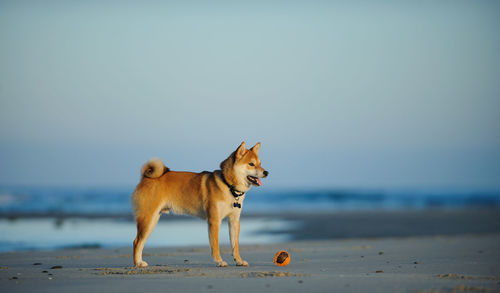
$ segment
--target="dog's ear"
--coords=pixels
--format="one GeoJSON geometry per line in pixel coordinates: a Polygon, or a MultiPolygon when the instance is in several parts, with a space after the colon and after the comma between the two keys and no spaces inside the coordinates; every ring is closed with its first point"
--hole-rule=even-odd
{"type": "Polygon", "coordinates": [[[261,144],[259,141],[257,144],[253,146],[250,150],[256,153],[257,154],[258,154],[261,144]]]}
{"type": "Polygon", "coordinates": [[[242,142],[238,148],[225,160],[221,162],[220,166],[221,170],[226,171],[226,175],[229,170],[235,164],[236,160],[240,159],[246,152],[247,151],[246,149],[245,142],[242,142]]]}
{"type": "Polygon", "coordinates": [[[236,157],[237,159],[241,159],[245,154],[247,151],[246,147],[245,142],[242,142],[236,151],[236,157]]]}

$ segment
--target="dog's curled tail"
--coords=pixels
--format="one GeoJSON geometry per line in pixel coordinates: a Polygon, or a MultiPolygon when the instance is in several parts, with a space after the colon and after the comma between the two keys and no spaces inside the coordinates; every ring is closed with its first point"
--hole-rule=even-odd
{"type": "Polygon", "coordinates": [[[161,159],[157,158],[153,158],[148,161],[148,162],[144,164],[141,170],[141,175],[148,178],[153,178],[151,179],[157,178],[161,176],[165,173],[169,171],[169,168],[165,167],[161,159]]]}

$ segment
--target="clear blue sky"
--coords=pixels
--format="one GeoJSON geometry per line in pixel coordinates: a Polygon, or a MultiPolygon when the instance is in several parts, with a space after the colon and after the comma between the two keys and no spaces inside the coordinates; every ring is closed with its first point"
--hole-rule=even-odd
{"type": "Polygon", "coordinates": [[[500,189],[500,1],[428,1],[60,1],[0,1],[0,184],[111,186],[133,185],[138,182],[140,165],[152,156],[160,156],[172,170],[213,170],[244,139],[250,146],[260,140],[263,165],[272,173],[264,187],[436,188],[500,189]]]}

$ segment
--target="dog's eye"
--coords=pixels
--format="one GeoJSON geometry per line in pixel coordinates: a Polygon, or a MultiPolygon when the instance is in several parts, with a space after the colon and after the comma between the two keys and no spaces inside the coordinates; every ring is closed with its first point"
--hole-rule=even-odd
{"type": "Polygon", "coordinates": [[[253,163],[249,163],[250,166],[255,166],[255,164],[253,163]]]}

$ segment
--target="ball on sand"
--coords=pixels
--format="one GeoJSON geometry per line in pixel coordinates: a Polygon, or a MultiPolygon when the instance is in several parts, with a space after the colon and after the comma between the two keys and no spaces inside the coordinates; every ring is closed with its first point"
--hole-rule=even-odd
{"type": "Polygon", "coordinates": [[[286,266],[289,264],[290,260],[290,255],[287,251],[283,250],[279,250],[275,255],[273,262],[278,266],[286,266]]]}

